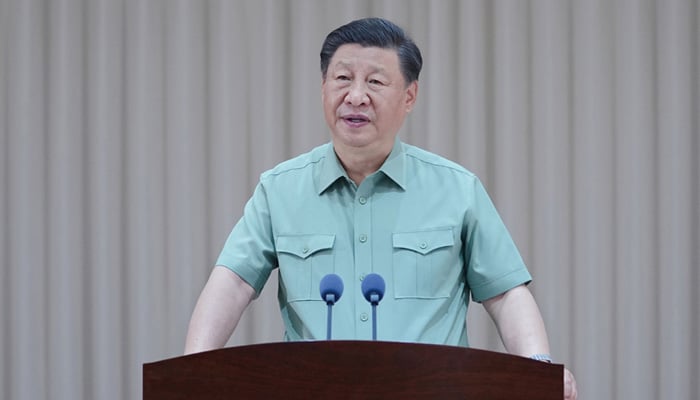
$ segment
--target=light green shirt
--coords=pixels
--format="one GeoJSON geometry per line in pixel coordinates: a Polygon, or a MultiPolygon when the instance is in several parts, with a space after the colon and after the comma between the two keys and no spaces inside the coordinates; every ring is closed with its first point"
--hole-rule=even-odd
{"type": "Polygon", "coordinates": [[[347,176],[329,143],[281,164],[263,174],[239,221],[231,232],[217,263],[234,271],[259,293],[273,269],[279,268],[278,298],[286,329],[285,340],[325,340],[327,308],[319,293],[319,281],[328,273],[337,273],[344,282],[344,293],[333,309],[333,339],[370,340],[372,331],[371,306],[361,294],[361,281],[366,274],[373,272],[382,276],[386,283],[386,294],[377,309],[377,340],[415,342],[467,346],[465,322],[469,295],[476,301],[483,301],[532,280],[507,230],[478,178],[462,167],[439,156],[401,142],[397,139],[392,151],[380,170],[369,176],[357,187],[347,176]]]}

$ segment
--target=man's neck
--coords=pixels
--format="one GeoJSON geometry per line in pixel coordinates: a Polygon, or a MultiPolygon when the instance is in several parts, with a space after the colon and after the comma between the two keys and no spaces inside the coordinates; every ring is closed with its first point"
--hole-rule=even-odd
{"type": "Polygon", "coordinates": [[[351,148],[334,145],[334,149],[339,160],[342,166],[351,180],[358,186],[360,185],[365,178],[378,170],[385,161],[391,152],[391,147],[387,150],[380,150],[373,152],[366,149],[351,148]]]}

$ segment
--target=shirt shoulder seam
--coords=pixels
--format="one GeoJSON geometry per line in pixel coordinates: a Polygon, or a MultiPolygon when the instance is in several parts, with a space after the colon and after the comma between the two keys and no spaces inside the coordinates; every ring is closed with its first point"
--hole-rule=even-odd
{"type": "Polygon", "coordinates": [[[325,154],[315,154],[319,147],[305,154],[299,156],[295,158],[284,161],[271,169],[266,171],[261,174],[261,180],[282,175],[290,172],[302,170],[319,163],[326,158],[325,154]],[[303,159],[307,157],[307,161],[303,159]]]}
{"type": "Polygon", "coordinates": [[[427,152],[425,152],[440,161],[438,162],[430,160],[420,156],[422,154],[415,154],[412,150],[416,148],[412,147],[407,149],[405,153],[407,157],[410,157],[415,160],[419,162],[431,165],[437,167],[445,168],[459,173],[464,174],[472,178],[476,178],[476,175],[462,166],[439,155],[427,152]]]}

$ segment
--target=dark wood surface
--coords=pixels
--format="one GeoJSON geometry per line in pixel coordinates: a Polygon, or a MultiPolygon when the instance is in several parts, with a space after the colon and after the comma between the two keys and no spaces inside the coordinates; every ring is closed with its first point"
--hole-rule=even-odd
{"type": "Polygon", "coordinates": [[[385,342],[353,341],[318,341],[262,344],[228,348],[143,364],[143,400],[178,399],[454,399],[535,399],[542,400],[563,398],[563,365],[549,364],[500,353],[450,346],[385,342]]]}

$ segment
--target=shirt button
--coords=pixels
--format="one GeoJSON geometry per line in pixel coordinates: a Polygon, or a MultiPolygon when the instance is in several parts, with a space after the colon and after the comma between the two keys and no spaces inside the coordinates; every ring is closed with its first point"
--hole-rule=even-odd
{"type": "Polygon", "coordinates": [[[367,236],[366,234],[363,234],[359,235],[359,240],[361,243],[365,243],[367,240],[367,236]]]}
{"type": "Polygon", "coordinates": [[[419,244],[421,245],[419,245],[421,249],[426,249],[427,247],[427,243],[423,242],[421,243],[419,244]]]}
{"type": "Polygon", "coordinates": [[[368,202],[367,201],[366,197],[362,196],[358,198],[360,205],[364,205],[368,202]]]}
{"type": "Polygon", "coordinates": [[[360,320],[364,322],[366,322],[369,318],[367,313],[364,312],[360,314],[360,320]]]}
{"type": "Polygon", "coordinates": [[[309,248],[308,247],[305,247],[302,249],[302,253],[305,254],[309,252],[309,248]]]}
{"type": "Polygon", "coordinates": [[[366,275],[363,273],[359,276],[359,280],[362,281],[365,279],[366,275]]]}

